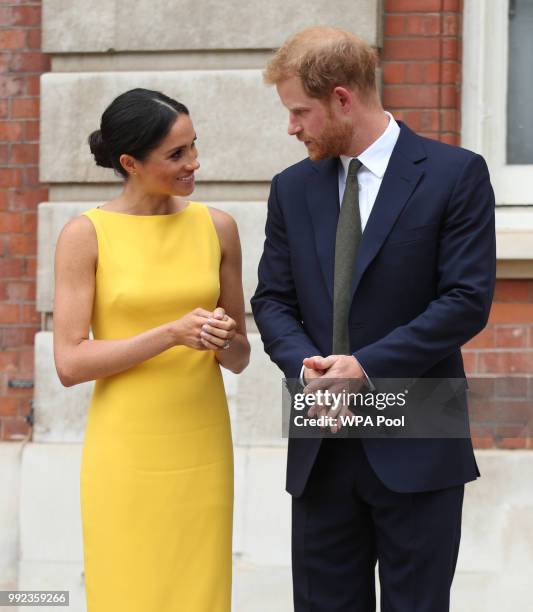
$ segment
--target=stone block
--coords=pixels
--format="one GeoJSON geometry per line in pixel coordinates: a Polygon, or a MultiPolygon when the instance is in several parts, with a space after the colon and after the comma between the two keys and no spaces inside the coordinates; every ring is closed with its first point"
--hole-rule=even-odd
{"type": "MultiPolygon", "coordinates": [[[[60,610],[68,610],[68,612],[86,612],[86,608],[83,565],[82,561],[72,562],[59,562],[23,560],[20,564],[19,590],[48,590],[69,591],[69,607],[65,608],[54,606],[42,606],[37,609],[43,612],[56,612],[60,610]]],[[[26,608],[21,607],[19,611],[23,612],[26,608]]]]}
{"type": "Polygon", "coordinates": [[[380,11],[380,3],[372,0],[340,0],[329,4],[314,0],[308,0],[305,4],[297,5],[278,0],[271,0],[267,5],[256,0],[245,3],[237,1],[200,3],[193,0],[159,0],[156,10],[151,0],[137,0],[134,10],[119,0],[93,0],[89,11],[83,0],[44,0],[44,51],[50,53],[58,53],[128,51],[171,51],[251,49],[270,49],[280,46],[288,35],[311,25],[324,24],[337,26],[352,30],[372,44],[378,44],[380,11]]]}
{"type": "MultiPolygon", "coordinates": [[[[533,492],[530,485],[533,475],[533,453],[526,451],[514,451],[488,450],[476,452],[481,478],[466,485],[463,511],[462,536],[458,564],[458,572],[467,572],[471,573],[490,572],[495,575],[504,574],[508,569],[511,557],[518,554],[516,541],[510,549],[510,531],[516,530],[516,522],[512,517],[514,511],[529,512],[530,519],[533,523],[533,492]]],[[[526,537],[527,531],[520,530],[526,537]]]]}
{"type": "Polygon", "coordinates": [[[38,210],[38,219],[37,276],[37,310],[41,312],[52,312],[53,308],[54,284],[54,259],[57,240],[62,229],[68,221],[95,205],[90,202],[46,202],[40,204],[38,210]]]}
{"type": "Polygon", "coordinates": [[[56,373],[53,355],[53,332],[40,332],[36,335],[35,348],[35,384],[34,407],[34,442],[62,442],[73,443],[82,441],[84,432],[87,413],[94,382],[84,383],[67,388],[62,385],[56,373]]]}
{"type": "Polygon", "coordinates": [[[282,448],[253,447],[248,449],[248,459],[245,477],[246,499],[243,515],[243,527],[242,549],[236,552],[240,553],[242,561],[259,566],[290,566],[291,560],[290,549],[291,499],[289,494],[285,491],[286,451],[282,448]]]}
{"type": "Polygon", "coordinates": [[[452,612],[499,612],[503,610],[526,610],[530,597],[528,572],[533,562],[533,492],[531,488],[533,473],[533,453],[526,451],[485,450],[475,452],[482,476],[478,481],[466,484],[462,529],[462,537],[456,575],[452,591],[452,612]]]}
{"type": "Polygon", "coordinates": [[[251,312],[250,300],[254,293],[257,285],[257,269],[263,249],[265,235],[264,231],[267,213],[267,207],[265,202],[218,202],[208,202],[208,204],[229,213],[235,220],[238,226],[242,252],[242,274],[245,303],[245,309],[247,313],[251,312]]]}
{"type": "Polygon", "coordinates": [[[81,444],[48,444],[32,443],[24,447],[21,471],[20,522],[20,558],[22,562],[42,562],[79,563],[82,559],[82,544],[79,478],[81,458],[81,444]]]}
{"type": "Polygon", "coordinates": [[[291,570],[289,566],[257,566],[241,561],[234,563],[233,576],[233,612],[292,612],[293,607],[291,570]]]}
{"type": "Polygon", "coordinates": [[[244,545],[243,541],[244,533],[244,520],[246,501],[248,493],[246,476],[248,464],[248,449],[244,447],[234,446],[234,508],[233,531],[233,546],[234,556],[239,560],[244,545]]]}
{"type": "Polygon", "coordinates": [[[19,540],[19,504],[21,455],[24,444],[16,442],[0,442],[0,482],[2,486],[0,490],[0,589],[8,590],[16,588],[17,584],[19,540]]]}
{"type": "Polygon", "coordinates": [[[226,387],[228,394],[229,407],[232,423],[233,436],[235,444],[245,446],[272,446],[285,447],[287,442],[282,436],[282,373],[270,360],[264,352],[262,343],[258,333],[251,333],[247,335],[251,346],[251,356],[250,363],[243,373],[235,375],[230,372],[224,371],[224,381],[229,383],[226,387]]]}
{"type": "Polygon", "coordinates": [[[91,132],[98,128],[101,115],[110,102],[119,94],[137,86],[158,90],[185,103],[190,110],[198,138],[199,160],[202,166],[197,174],[198,181],[270,181],[272,176],[284,168],[307,156],[304,146],[286,133],[288,115],[280,102],[274,89],[263,84],[260,70],[193,70],[189,71],[80,73],[49,73],[42,76],[41,99],[40,175],[43,182],[60,183],[108,182],[114,177],[112,170],[96,167],[86,140],[91,132]]]}
{"type": "Polygon", "coordinates": [[[529,260],[533,260],[533,210],[523,207],[503,206],[497,208],[496,213],[497,249],[497,257],[498,261],[529,260]]]}
{"type": "MultiPolygon", "coordinates": [[[[493,576],[487,572],[466,572],[456,571],[451,590],[450,607],[450,612],[501,612],[505,609],[510,610],[514,608],[508,608],[497,609],[491,606],[491,591],[493,588],[493,576]]],[[[517,612],[521,608],[516,608],[517,612]]]]}

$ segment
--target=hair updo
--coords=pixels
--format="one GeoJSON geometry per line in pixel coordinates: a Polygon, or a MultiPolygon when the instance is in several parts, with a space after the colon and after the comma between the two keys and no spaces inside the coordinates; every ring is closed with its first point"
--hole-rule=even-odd
{"type": "Polygon", "coordinates": [[[90,134],[88,142],[95,161],[96,165],[106,168],[112,168],[113,164],[111,160],[111,156],[103,140],[101,130],[96,130],[90,134]]]}
{"type": "Polygon", "coordinates": [[[103,113],[99,130],[92,132],[87,140],[96,165],[106,168],[112,168],[126,179],[128,174],[119,161],[121,155],[128,154],[140,161],[146,159],[150,152],[158,146],[168,133],[180,113],[189,115],[188,109],[182,104],[158,91],[139,88],[127,91],[115,98],[103,113]]]}

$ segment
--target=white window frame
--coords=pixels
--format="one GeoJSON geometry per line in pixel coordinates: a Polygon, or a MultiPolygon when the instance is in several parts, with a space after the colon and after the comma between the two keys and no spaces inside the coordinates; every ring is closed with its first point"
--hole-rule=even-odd
{"type": "MultiPolygon", "coordinates": [[[[510,165],[506,163],[508,56],[508,20],[509,0],[465,0],[463,19],[463,70],[462,93],[462,125],[461,140],[462,146],[482,154],[488,163],[498,205],[518,206],[533,205],[533,164],[523,165],[510,165]]],[[[520,209],[527,218],[533,211],[533,206],[531,210],[520,209]]]]}

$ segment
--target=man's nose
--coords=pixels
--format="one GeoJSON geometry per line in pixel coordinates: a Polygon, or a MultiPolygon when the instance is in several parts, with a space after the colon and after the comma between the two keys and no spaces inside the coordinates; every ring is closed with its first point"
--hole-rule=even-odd
{"type": "Polygon", "coordinates": [[[300,125],[299,125],[294,121],[290,118],[289,119],[288,128],[287,130],[289,135],[294,135],[298,134],[301,130],[302,129],[300,125]]]}

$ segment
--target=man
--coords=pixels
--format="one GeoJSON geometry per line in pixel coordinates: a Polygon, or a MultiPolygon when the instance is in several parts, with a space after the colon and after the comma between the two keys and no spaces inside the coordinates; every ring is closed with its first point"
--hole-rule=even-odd
{"type": "MultiPolygon", "coordinates": [[[[274,85],[289,114],[288,133],[304,143],[310,157],[274,177],[269,198],[264,251],[259,267],[259,284],[251,303],[266,352],[290,380],[300,378],[316,391],[321,379],[356,379],[360,384],[383,378],[464,378],[460,347],[486,325],[495,283],[494,198],[485,161],[478,154],[420,137],[381,108],[375,81],[376,58],[371,48],[351,34],[334,28],[312,28],[292,36],[277,52],[266,68],[266,82],[274,85]]],[[[374,566],[379,561],[382,609],[388,612],[441,612],[449,610],[449,594],[458,553],[464,484],[479,476],[470,439],[341,439],[331,435],[323,439],[289,439],[287,489],[293,495],[292,538],[294,610],[369,612],[375,610],[374,566]]]]}

